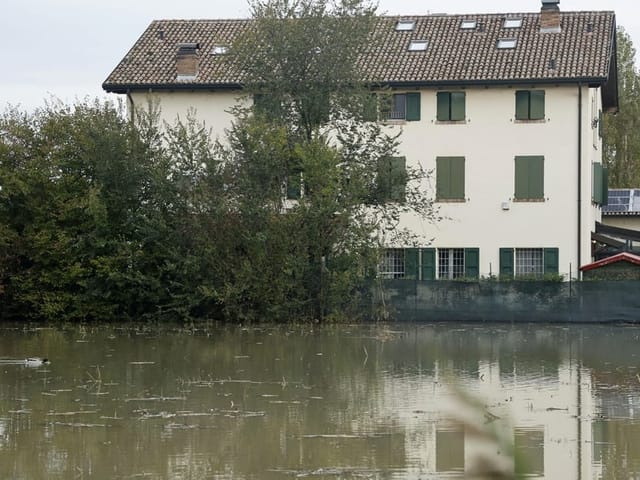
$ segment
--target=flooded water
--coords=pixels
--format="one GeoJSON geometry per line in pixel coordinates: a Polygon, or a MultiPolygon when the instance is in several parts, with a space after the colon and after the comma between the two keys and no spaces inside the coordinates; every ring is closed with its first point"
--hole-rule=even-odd
{"type": "Polygon", "coordinates": [[[507,325],[396,325],[233,328],[202,325],[191,329],[163,327],[0,328],[0,479],[389,479],[488,478],[615,479],[640,477],[640,327],[507,325]],[[46,356],[51,364],[26,364],[25,357],[46,356]]]}

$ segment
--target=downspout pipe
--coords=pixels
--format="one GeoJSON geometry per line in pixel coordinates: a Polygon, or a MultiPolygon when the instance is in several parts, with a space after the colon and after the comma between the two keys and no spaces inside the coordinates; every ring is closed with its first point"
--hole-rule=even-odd
{"type": "Polygon", "coordinates": [[[128,101],[129,115],[129,119],[131,123],[134,123],[135,115],[135,106],[133,98],[130,92],[130,90],[127,90],[126,95],[128,101]]]}
{"type": "Polygon", "coordinates": [[[580,280],[581,274],[581,265],[582,219],[582,119],[583,115],[582,98],[582,83],[578,83],[578,152],[577,159],[578,163],[577,168],[578,192],[578,197],[577,234],[577,279],[580,280]]]}

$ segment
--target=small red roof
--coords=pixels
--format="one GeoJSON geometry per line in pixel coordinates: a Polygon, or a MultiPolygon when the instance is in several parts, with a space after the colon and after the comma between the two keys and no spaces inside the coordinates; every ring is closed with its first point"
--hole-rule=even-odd
{"type": "Polygon", "coordinates": [[[620,261],[629,262],[640,266],[640,256],[636,255],[627,252],[623,252],[618,254],[611,256],[581,267],[580,270],[583,271],[587,271],[603,267],[620,261]]]}

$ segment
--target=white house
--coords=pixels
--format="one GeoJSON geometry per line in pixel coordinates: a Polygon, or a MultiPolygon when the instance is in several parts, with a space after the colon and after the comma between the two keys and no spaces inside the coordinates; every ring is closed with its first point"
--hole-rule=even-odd
{"type": "MultiPolygon", "coordinates": [[[[602,163],[600,128],[603,112],[615,112],[618,105],[615,16],[613,12],[560,12],[559,0],[542,0],[541,9],[534,13],[521,13],[379,17],[371,46],[362,58],[367,82],[391,88],[394,108],[383,122],[389,131],[402,131],[398,165],[418,165],[436,174],[424,187],[433,194],[446,220],[433,225],[407,215],[402,221],[422,238],[422,249],[395,245],[387,251],[381,274],[389,278],[448,279],[463,277],[557,274],[578,277],[579,267],[592,262],[592,239],[606,195],[606,170],[602,163]]],[[[223,59],[234,38],[252,24],[250,20],[154,20],[103,84],[105,91],[126,94],[130,110],[146,105],[150,94],[159,102],[162,117],[170,122],[193,106],[215,135],[221,135],[232,120],[229,110],[242,94],[242,79],[225,70],[223,59]]]]}

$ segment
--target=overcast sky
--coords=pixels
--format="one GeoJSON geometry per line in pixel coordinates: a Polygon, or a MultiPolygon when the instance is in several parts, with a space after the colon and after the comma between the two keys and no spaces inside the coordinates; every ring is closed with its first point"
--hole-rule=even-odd
{"type": "MultiPolygon", "coordinates": [[[[245,18],[249,15],[246,0],[113,0],[103,1],[81,0],[3,0],[0,18],[0,99],[0,111],[4,110],[8,104],[30,110],[43,104],[45,99],[55,98],[67,103],[79,99],[103,97],[101,84],[153,19],[188,18],[245,18]]],[[[394,14],[529,12],[540,11],[541,0],[379,0],[379,13],[394,14]]],[[[636,47],[640,46],[640,17],[637,13],[637,0],[561,0],[560,7],[564,11],[587,10],[612,10],[616,12],[618,25],[625,27],[636,47]]]]}

